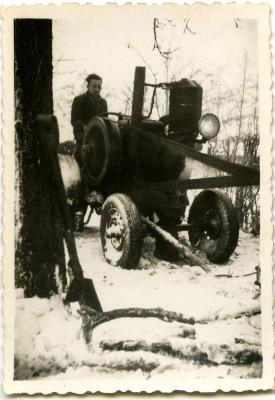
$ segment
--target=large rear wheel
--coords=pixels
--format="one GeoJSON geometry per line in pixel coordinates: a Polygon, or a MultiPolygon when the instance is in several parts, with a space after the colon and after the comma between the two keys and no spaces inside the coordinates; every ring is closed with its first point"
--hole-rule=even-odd
{"type": "Polygon", "coordinates": [[[238,243],[239,231],[239,226],[237,212],[229,197],[222,193],[216,190],[204,190],[194,200],[190,208],[188,222],[191,226],[189,229],[189,237],[191,245],[200,249],[205,252],[210,261],[216,263],[222,263],[227,261],[234,251],[238,243]]]}
{"type": "Polygon", "coordinates": [[[137,268],[142,252],[142,227],[138,210],[135,204],[127,195],[118,193],[108,197],[103,205],[102,210],[100,228],[102,246],[105,258],[111,264],[122,268],[131,269],[137,268]]]}

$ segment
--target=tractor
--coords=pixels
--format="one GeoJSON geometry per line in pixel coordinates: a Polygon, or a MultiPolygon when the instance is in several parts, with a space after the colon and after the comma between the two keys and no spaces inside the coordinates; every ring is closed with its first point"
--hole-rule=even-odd
{"type": "MultiPolygon", "coordinates": [[[[82,150],[82,158],[85,176],[88,180],[91,193],[87,204],[90,208],[89,218],[94,209],[100,216],[100,233],[104,256],[109,263],[124,268],[137,268],[141,257],[144,234],[155,234],[144,222],[149,221],[177,239],[179,231],[188,231],[191,246],[204,252],[210,261],[216,263],[225,263],[234,251],[238,243],[239,227],[237,212],[229,197],[216,188],[245,185],[259,185],[260,176],[258,170],[224,160],[201,152],[203,144],[216,137],[220,129],[218,117],[210,113],[202,115],[203,89],[198,83],[191,79],[155,84],[145,83],[145,67],[136,67],[135,72],[131,115],[109,112],[92,118],[85,128],[82,150]],[[169,95],[169,113],[158,120],[151,119],[157,89],[165,89],[169,95]],[[190,172],[193,160],[224,172],[225,174],[213,177],[192,179],[190,172]],[[188,201],[187,190],[202,189],[190,206],[187,222],[183,224],[183,218],[188,201]],[[149,114],[145,116],[143,112],[145,87],[153,87],[153,92],[149,114]]],[[[156,256],[172,261],[177,259],[178,253],[163,235],[156,238],[156,256]]],[[[73,208],[78,227],[80,212],[73,208]]]]}

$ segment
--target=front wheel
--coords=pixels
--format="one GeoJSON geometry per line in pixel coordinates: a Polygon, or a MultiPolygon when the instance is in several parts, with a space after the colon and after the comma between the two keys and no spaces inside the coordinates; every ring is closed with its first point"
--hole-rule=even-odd
{"type": "Polygon", "coordinates": [[[102,209],[100,226],[101,242],[105,258],[110,264],[118,266],[122,268],[131,269],[137,268],[142,252],[142,227],[138,210],[136,206],[128,196],[123,194],[117,193],[108,197],[104,203],[102,209]]]}
{"type": "Polygon", "coordinates": [[[191,205],[188,219],[188,223],[191,225],[189,229],[189,237],[191,245],[200,249],[206,253],[207,257],[211,262],[218,263],[226,262],[232,254],[237,246],[239,234],[239,226],[237,212],[229,197],[222,193],[216,190],[205,190],[198,194],[191,205]]]}

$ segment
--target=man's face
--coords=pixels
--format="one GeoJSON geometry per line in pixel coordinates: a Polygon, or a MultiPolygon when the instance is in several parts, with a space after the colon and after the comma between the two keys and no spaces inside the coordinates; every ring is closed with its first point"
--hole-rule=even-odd
{"type": "Polygon", "coordinates": [[[88,90],[91,94],[95,95],[99,95],[102,87],[102,82],[101,80],[91,79],[89,82],[88,86],[88,90]]]}

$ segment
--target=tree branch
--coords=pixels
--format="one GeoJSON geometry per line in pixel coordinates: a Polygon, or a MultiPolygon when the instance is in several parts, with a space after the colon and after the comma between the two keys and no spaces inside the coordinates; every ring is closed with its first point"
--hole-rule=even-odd
{"type": "Polygon", "coordinates": [[[195,321],[193,317],[189,318],[183,316],[183,314],[170,311],[163,310],[162,308],[153,308],[149,309],[141,308],[131,308],[117,309],[105,312],[99,313],[89,307],[82,305],[80,310],[78,311],[84,321],[82,326],[84,337],[87,343],[91,342],[93,330],[99,325],[112,320],[120,318],[157,318],[166,322],[171,322],[175,321],[186,324],[194,325],[195,321]]]}
{"type": "Polygon", "coordinates": [[[185,34],[189,32],[190,33],[194,35],[197,33],[195,32],[194,32],[190,29],[189,24],[190,18],[187,18],[183,21],[185,22],[185,26],[183,32],[185,34]]]}
{"type": "MultiPolygon", "coordinates": [[[[251,307],[241,310],[234,314],[225,313],[220,312],[210,317],[197,320],[192,317],[184,317],[182,313],[178,313],[173,311],[168,311],[161,308],[152,308],[148,309],[142,308],[129,308],[117,309],[105,312],[99,313],[87,306],[81,304],[81,308],[78,311],[83,321],[82,326],[84,338],[87,344],[91,343],[93,331],[97,326],[115,319],[122,318],[157,318],[166,322],[177,322],[189,325],[202,324],[206,324],[210,322],[231,319],[238,319],[242,317],[250,317],[261,314],[260,306],[251,307]]],[[[194,330],[191,331],[195,334],[194,330]]]]}
{"type": "Polygon", "coordinates": [[[153,26],[154,40],[153,50],[157,49],[160,55],[167,60],[171,59],[170,58],[170,53],[168,52],[163,52],[160,47],[158,42],[157,35],[157,30],[159,27],[159,22],[158,18],[154,18],[153,22],[153,26]]]}
{"type": "Polygon", "coordinates": [[[238,319],[244,317],[252,317],[261,314],[261,309],[259,305],[241,310],[236,313],[232,314],[225,312],[218,312],[212,317],[207,318],[199,320],[196,320],[195,323],[200,324],[206,324],[210,322],[216,321],[220,321],[230,319],[238,319]]]}

